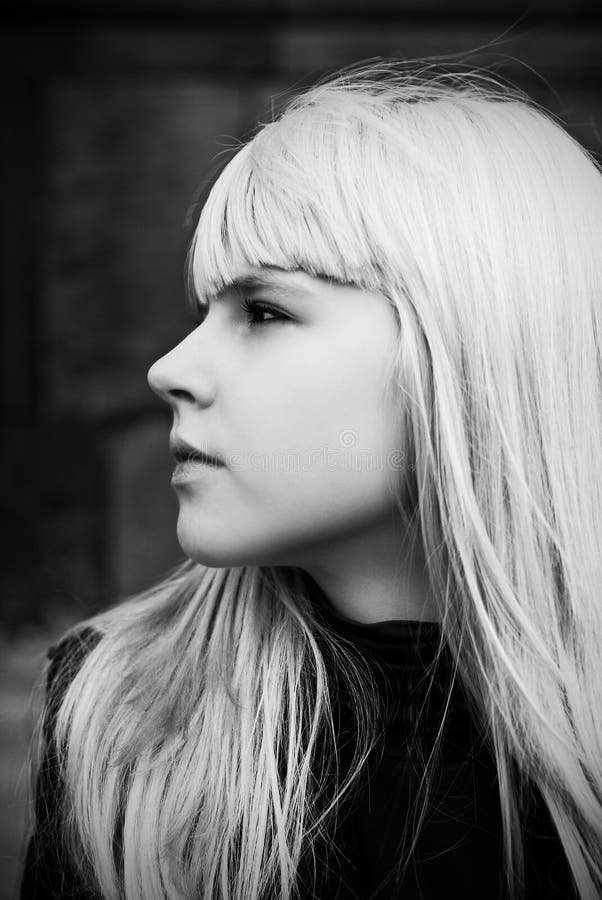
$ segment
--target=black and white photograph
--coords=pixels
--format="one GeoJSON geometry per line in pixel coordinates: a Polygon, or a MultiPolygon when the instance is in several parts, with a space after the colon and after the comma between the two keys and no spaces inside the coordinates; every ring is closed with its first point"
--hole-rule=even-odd
{"type": "Polygon", "coordinates": [[[2,90],[2,547],[0,623],[0,900],[602,900],[602,7],[591,0],[91,0],[9,0],[0,11],[2,90]]]}

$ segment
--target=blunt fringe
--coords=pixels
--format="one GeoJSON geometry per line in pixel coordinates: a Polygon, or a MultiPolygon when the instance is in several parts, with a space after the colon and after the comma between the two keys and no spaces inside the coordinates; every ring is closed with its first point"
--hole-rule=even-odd
{"type": "MultiPolygon", "coordinates": [[[[203,308],[248,266],[272,266],[380,292],[395,309],[400,335],[389,382],[404,421],[399,440],[415,465],[390,483],[399,513],[424,548],[441,622],[440,653],[449,652],[477,717],[484,723],[498,770],[507,896],[523,898],[524,859],[521,832],[529,783],[539,789],[564,848],[580,900],[593,900],[602,894],[602,355],[602,170],[598,159],[572,138],[557,117],[487,70],[468,68],[451,74],[424,62],[380,59],[347,68],[300,92],[233,153],[214,178],[200,214],[186,263],[191,302],[203,308]]],[[[317,840],[328,842],[341,798],[352,789],[378,736],[377,691],[358,653],[332,633],[311,602],[303,571],[291,567],[210,568],[187,559],[146,590],[119,602],[74,627],[91,626],[103,634],[61,697],[56,728],[57,752],[64,778],[63,826],[73,860],[106,900],[295,898],[302,864],[312,868],[317,840]],[[355,699],[358,739],[351,770],[339,771],[332,708],[332,669],[345,678],[355,699]]],[[[422,807],[399,860],[401,873],[408,864],[426,805],[436,746],[424,769],[422,807]]]]}

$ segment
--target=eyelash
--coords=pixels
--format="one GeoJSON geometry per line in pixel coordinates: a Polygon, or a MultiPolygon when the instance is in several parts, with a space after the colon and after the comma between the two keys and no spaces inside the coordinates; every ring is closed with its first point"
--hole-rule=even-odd
{"type": "Polygon", "coordinates": [[[273,318],[257,321],[252,319],[248,323],[249,327],[267,324],[271,322],[287,321],[288,317],[282,314],[277,310],[265,304],[245,298],[241,303],[242,308],[247,315],[252,316],[258,313],[268,313],[273,318]]]}

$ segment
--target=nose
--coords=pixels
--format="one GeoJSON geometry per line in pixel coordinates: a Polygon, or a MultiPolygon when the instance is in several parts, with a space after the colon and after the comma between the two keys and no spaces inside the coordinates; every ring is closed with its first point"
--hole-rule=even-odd
{"type": "Polygon", "coordinates": [[[147,379],[150,389],[175,410],[179,403],[186,402],[206,405],[210,400],[210,392],[208,380],[202,376],[197,353],[193,356],[188,347],[189,339],[193,337],[194,332],[153,363],[147,373],[147,379]]]}
{"type": "Polygon", "coordinates": [[[159,396],[163,401],[170,402],[170,397],[171,384],[169,376],[169,365],[166,360],[170,354],[168,353],[154,362],[150,367],[147,373],[147,380],[151,390],[159,396]]]}

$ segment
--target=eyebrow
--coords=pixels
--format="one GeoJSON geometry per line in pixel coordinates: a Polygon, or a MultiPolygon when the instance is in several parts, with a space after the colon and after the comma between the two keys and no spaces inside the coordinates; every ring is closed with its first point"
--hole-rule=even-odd
{"type": "MultiPolygon", "coordinates": [[[[231,291],[240,294],[250,294],[260,292],[273,295],[277,293],[279,297],[285,300],[300,300],[316,297],[311,289],[293,284],[287,276],[291,274],[290,270],[281,269],[275,266],[267,266],[255,272],[239,276],[225,283],[217,292],[199,297],[193,289],[187,290],[186,301],[187,306],[194,314],[199,305],[204,307],[231,291]]],[[[339,283],[334,277],[324,274],[317,274],[313,277],[333,285],[339,283]]]]}
{"type": "Polygon", "coordinates": [[[210,302],[218,298],[225,293],[229,291],[240,293],[251,293],[261,291],[271,293],[277,292],[286,299],[300,299],[312,296],[312,291],[308,288],[293,284],[287,277],[287,270],[271,269],[266,268],[258,272],[238,277],[225,284],[220,291],[206,298],[210,302]]]}

